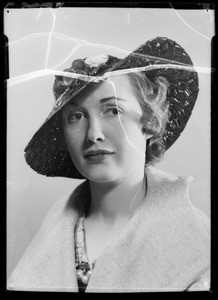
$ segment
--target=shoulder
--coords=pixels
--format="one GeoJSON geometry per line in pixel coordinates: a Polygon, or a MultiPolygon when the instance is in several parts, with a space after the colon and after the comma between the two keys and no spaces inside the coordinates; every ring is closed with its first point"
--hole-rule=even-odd
{"type": "Polygon", "coordinates": [[[35,277],[40,281],[41,280],[39,274],[43,273],[43,266],[44,266],[53,260],[55,262],[57,259],[57,255],[60,255],[61,251],[69,251],[66,249],[62,249],[64,243],[68,243],[72,237],[72,226],[75,226],[78,216],[78,210],[75,204],[78,198],[83,197],[86,190],[84,183],[77,186],[73,191],[68,191],[65,195],[55,202],[48,212],[43,221],[37,233],[33,239],[10,276],[8,280],[8,287],[10,288],[17,285],[23,285],[22,281],[28,282],[35,277]],[[34,271],[38,268],[38,270],[34,271]]]}
{"type": "Polygon", "coordinates": [[[201,210],[190,203],[190,206],[192,210],[192,216],[193,218],[199,225],[206,234],[207,235],[209,236],[210,234],[210,218],[202,211],[201,210]]]}
{"type": "MultiPolygon", "coordinates": [[[[156,240],[158,244],[165,261],[178,267],[178,274],[181,274],[182,282],[187,281],[187,287],[193,282],[193,288],[203,284],[203,286],[208,284],[208,272],[204,274],[209,268],[210,264],[210,238],[209,234],[210,224],[210,219],[198,208],[194,206],[189,198],[189,187],[193,177],[175,176],[153,168],[149,168],[148,173],[148,185],[150,182],[150,191],[147,199],[149,203],[143,207],[147,220],[146,209],[149,209],[149,219],[152,224],[150,228],[152,235],[152,241],[156,240]]],[[[176,282],[180,282],[180,278],[175,278],[176,282]]]]}
{"type": "Polygon", "coordinates": [[[152,194],[152,198],[156,198],[158,201],[158,205],[166,205],[170,204],[173,209],[174,205],[178,208],[179,205],[183,206],[187,201],[189,193],[190,182],[194,179],[190,176],[177,176],[152,167],[146,168],[146,173],[148,184],[148,194],[152,194]]]}
{"type": "Polygon", "coordinates": [[[45,228],[52,227],[59,222],[58,221],[65,217],[66,217],[70,214],[76,213],[80,210],[83,203],[86,199],[87,198],[88,190],[87,185],[88,187],[87,181],[86,181],[77,185],[74,189],[67,192],[51,206],[41,226],[45,228]],[[82,197],[83,199],[84,197],[84,201],[80,201],[82,197]]]}
{"type": "Polygon", "coordinates": [[[148,182],[152,188],[154,188],[159,191],[166,192],[181,191],[185,190],[186,192],[188,188],[190,183],[193,179],[193,177],[191,176],[181,176],[175,175],[153,167],[147,167],[146,169],[146,173],[148,181],[148,182]]]}
{"type": "Polygon", "coordinates": [[[198,208],[193,205],[190,199],[189,193],[190,184],[194,178],[190,176],[176,176],[149,166],[146,171],[146,173],[148,180],[148,195],[153,206],[159,213],[160,222],[163,222],[171,227],[172,223],[176,225],[171,228],[177,230],[181,228],[189,230],[194,229],[200,233],[207,238],[209,237],[210,227],[210,220],[207,215],[198,208]]]}

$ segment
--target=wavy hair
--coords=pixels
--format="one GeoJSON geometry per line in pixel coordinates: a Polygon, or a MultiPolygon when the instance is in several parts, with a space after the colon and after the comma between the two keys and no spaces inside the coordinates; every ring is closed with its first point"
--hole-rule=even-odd
{"type": "Polygon", "coordinates": [[[133,92],[137,98],[143,110],[143,114],[140,121],[141,123],[143,132],[153,136],[147,140],[146,154],[146,158],[145,165],[153,165],[159,161],[162,157],[165,152],[165,147],[162,139],[169,116],[169,105],[166,100],[167,90],[169,85],[167,80],[163,77],[157,77],[153,82],[145,75],[140,72],[136,72],[127,74],[129,78],[132,86],[133,92]]]}

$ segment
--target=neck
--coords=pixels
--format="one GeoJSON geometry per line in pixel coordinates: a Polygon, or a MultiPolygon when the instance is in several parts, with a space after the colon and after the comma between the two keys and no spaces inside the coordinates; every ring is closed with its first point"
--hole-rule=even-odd
{"type": "Polygon", "coordinates": [[[102,219],[113,222],[119,219],[130,219],[133,215],[136,208],[140,205],[144,198],[146,191],[146,179],[143,171],[141,172],[137,172],[129,175],[118,182],[108,182],[104,183],[98,182],[90,182],[91,196],[91,203],[88,215],[100,219],[102,219]]]}

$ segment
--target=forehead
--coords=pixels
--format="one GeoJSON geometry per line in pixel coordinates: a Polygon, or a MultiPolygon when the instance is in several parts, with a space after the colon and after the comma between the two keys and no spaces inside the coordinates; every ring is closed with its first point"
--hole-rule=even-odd
{"type": "Polygon", "coordinates": [[[132,87],[131,81],[127,75],[115,75],[108,78],[108,79],[97,84],[93,87],[89,88],[80,95],[78,93],[78,96],[73,99],[70,103],[71,105],[75,105],[77,106],[86,103],[90,102],[94,104],[100,102],[102,99],[112,97],[116,97],[121,98],[125,100],[131,104],[137,104],[138,102],[133,92],[132,87]]]}

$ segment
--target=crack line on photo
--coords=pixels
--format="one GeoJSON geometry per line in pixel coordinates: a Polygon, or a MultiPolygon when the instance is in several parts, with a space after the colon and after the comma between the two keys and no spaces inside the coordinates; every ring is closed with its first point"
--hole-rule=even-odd
{"type": "Polygon", "coordinates": [[[132,69],[120,70],[108,72],[104,74],[104,75],[100,77],[96,76],[82,75],[83,74],[72,73],[64,71],[55,70],[51,69],[43,69],[32,72],[11,78],[7,80],[7,86],[10,87],[29,80],[48,75],[58,75],[65,76],[73,78],[78,78],[82,80],[97,82],[98,82],[105,79],[111,75],[111,74],[115,75],[119,75],[129,73],[141,71],[149,71],[156,68],[161,69],[168,68],[183,69],[191,72],[192,71],[197,71],[201,73],[211,74],[211,68],[203,67],[189,67],[181,65],[168,64],[164,64],[162,65],[151,65],[144,67],[140,67],[132,69]]]}
{"type": "Polygon", "coordinates": [[[52,10],[51,8],[50,10],[52,17],[52,27],[48,37],[48,41],[46,54],[45,61],[45,67],[47,70],[48,66],[49,55],[50,53],[52,40],[52,36],[56,21],[57,12],[52,10]]]}
{"type": "Polygon", "coordinates": [[[171,2],[170,5],[171,6],[173,10],[183,23],[193,31],[204,38],[210,42],[211,40],[212,39],[202,34],[195,29],[184,20],[176,10],[173,6],[171,2]]]}

